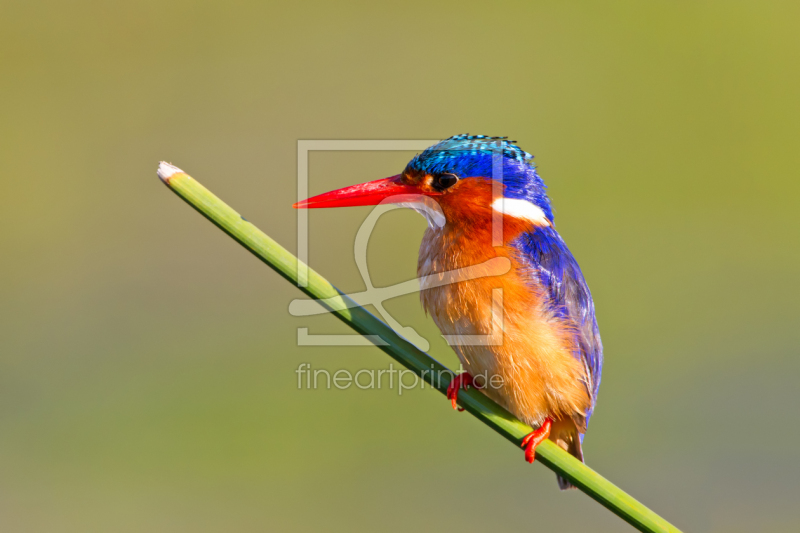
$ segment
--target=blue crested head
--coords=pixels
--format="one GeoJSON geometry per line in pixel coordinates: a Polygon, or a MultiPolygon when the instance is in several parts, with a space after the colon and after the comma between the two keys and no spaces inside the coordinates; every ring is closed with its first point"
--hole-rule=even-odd
{"type": "Polygon", "coordinates": [[[549,220],[554,220],[551,204],[546,192],[546,186],[536,171],[532,155],[518,147],[514,142],[505,137],[493,137],[482,135],[461,134],[446,139],[430,147],[413,158],[408,164],[406,172],[412,171],[431,175],[447,173],[453,174],[463,179],[477,177],[496,179],[504,184],[504,197],[525,200],[533,203],[542,209],[549,220]]]}

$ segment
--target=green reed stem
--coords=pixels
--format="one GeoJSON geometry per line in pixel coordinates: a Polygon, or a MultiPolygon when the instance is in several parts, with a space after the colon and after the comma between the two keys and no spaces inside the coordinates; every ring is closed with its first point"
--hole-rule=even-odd
{"type": "MultiPolygon", "coordinates": [[[[158,175],[168,187],[209,220],[286,279],[297,285],[299,259],[257,228],[195,180],[176,167],[162,163],[158,175]]],[[[306,286],[299,289],[322,303],[327,309],[360,334],[380,337],[386,344],[377,346],[404,366],[410,369],[439,391],[445,393],[453,373],[446,367],[413,345],[380,320],[339,291],[323,277],[309,268],[306,286]]],[[[675,527],[622,490],[550,441],[545,439],[536,449],[536,459],[640,531],[647,532],[680,532],[675,527]]],[[[533,430],[473,387],[459,393],[458,402],[470,413],[515,445],[520,446],[522,439],[533,430]]]]}

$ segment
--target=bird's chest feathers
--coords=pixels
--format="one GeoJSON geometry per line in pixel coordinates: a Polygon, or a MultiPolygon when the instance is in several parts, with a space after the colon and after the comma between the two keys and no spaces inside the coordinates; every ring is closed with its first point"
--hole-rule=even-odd
{"type": "Polygon", "coordinates": [[[574,355],[574,328],[551,314],[546,293],[530,271],[525,269],[517,258],[515,250],[509,246],[491,247],[491,236],[467,233],[448,224],[444,228],[427,230],[420,248],[418,274],[422,279],[421,299],[423,306],[448,340],[464,366],[473,375],[502,376],[505,385],[500,390],[486,390],[487,394],[529,423],[540,422],[544,413],[558,414],[580,412],[587,408],[588,401],[582,381],[582,370],[574,355]],[[425,276],[441,280],[441,273],[472,268],[498,256],[508,257],[511,269],[500,275],[489,275],[443,284],[431,283],[425,276]],[[486,340],[475,342],[474,336],[480,336],[486,340]]]}
{"type": "Polygon", "coordinates": [[[501,287],[509,282],[508,278],[504,279],[511,271],[501,276],[493,276],[488,268],[482,271],[486,262],[499,256],[507,255],[504,250],[492,248],[490,241],[480,242],[484,236],[466,233],[460,230],[446,226],[440,229],[429,229],[425,234],[420,248],[418,274],[422,280],[421,300],[424,308],[432,317],[444,334],[455,335],[469,335],[488,334],[492,324],[491,314],[493,290],[501,287]],[[446,273],[456,273],[458,281],[439,284],[446,273]]]}

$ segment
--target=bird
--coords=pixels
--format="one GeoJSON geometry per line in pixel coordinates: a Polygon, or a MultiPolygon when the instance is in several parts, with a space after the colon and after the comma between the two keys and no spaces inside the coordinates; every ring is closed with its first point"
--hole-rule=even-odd
{"type": "MultiPolygon", "coordinates": [[[[446,394],[456,409],[459,391],[474,386],[534,429],[520,443],[530,464],[536,459],[536,447],[547,438],[583,462],[583,440],[597,400],[603,362],[603,350],[592,296],[579,265],[555,227],[552,203],[531,155],[506,137],[463,134],[446,138],[415,155],[400,174],[318,195],[294,204],[295,209],[375,205],[390,202],[413,208],[426,215],[428,222],[420,247],[417,272],[421,280],[420,296],[423,308],[447,338],[470,338],[489,335],[499,326],[501,341],[450,343],[465,371],[452,378],[446,394]],[[480,265],[496,258],[505,258],[509,265],[503,274],[461,278],[442,284],[424,282],[443,274],[480,265]],[[496,315],[492,291],[502,290],[502,308],[496,315]],[[493,230],[493,222],[502,222],[501,231],[493,230]]],[[[560,489],[574,488],[567,479],[557,476],[560,489]]]]}

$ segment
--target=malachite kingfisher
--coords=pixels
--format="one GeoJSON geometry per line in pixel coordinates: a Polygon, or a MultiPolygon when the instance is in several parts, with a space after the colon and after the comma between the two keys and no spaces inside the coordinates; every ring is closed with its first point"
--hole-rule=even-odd
{"type": "MultiPolygon", "coordinates": [[[[459,390],[473,385],[534,429],[522,442],[527,462],[534,461],[536,445],[548,438],[583,462],[582,442],[597,399],[603,359],[602,348],[592,296],[579,266],[556,229],[550,199],[530,155],[507,138],[464,134],[445,139],[415,156],[401,174],[315,196],[295,204],[296,208],[340,207],[400,203],[428,214],[429,226],[423,237],[418,260],[418,276],[423,280],[480,264],[497,257],[506,257],[511,263],[503,275],[489,275],[447,284],[421,284],[421,303],[443,334],[452,338],[488,335],[498,323],[493,314],[493,290],[502,289],[502,342],[450,343],[466,371],[451,380],[448,396],[455,407],[459,390]],[[434,224],[428,207],[433,199],[443,219],[434,224]],[[500,386],[487,386],[486,379],[496,376],[500,386]],[[502,224],[499,234],[495,228],[499,220],[502,224]]],[[[572,487],[568,481],[558,477],[561,489],[572,487]]]]}

